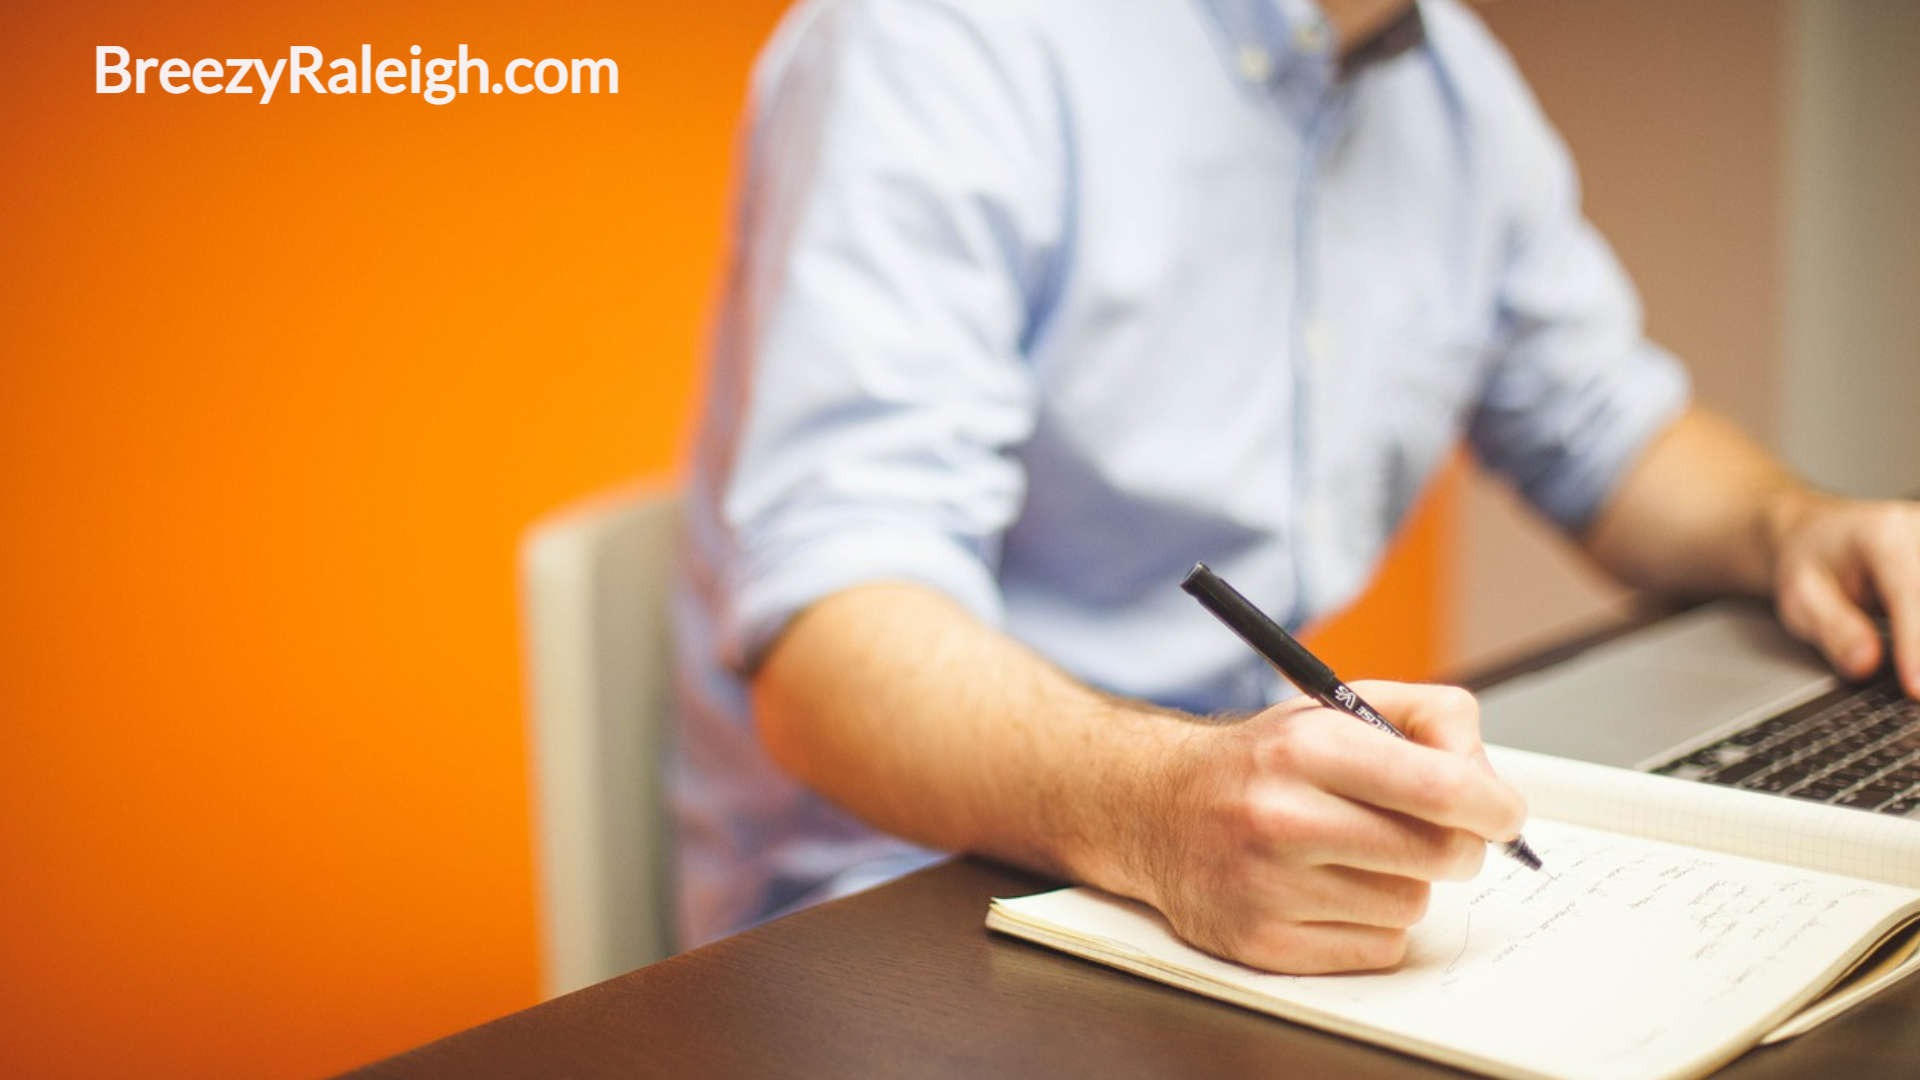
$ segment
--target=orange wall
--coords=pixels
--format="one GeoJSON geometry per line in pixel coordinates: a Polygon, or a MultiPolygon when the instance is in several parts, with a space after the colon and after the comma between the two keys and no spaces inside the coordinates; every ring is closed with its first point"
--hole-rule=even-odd
{"type": "Polygon", "coordinates": [[[1470,468],[1463,453],[1457,453],[1430,483],[1395,540],[1369,589],[1346,609],[1310,628],[1303,638],[1333,669],[1347,679],[1378,678],[1425,681],[1451,674],[1457,651],[1450,631],[1458,602],[1456,586],[1448,572],[1460,527],[1460,508],[1470,468]]]}
{"type": "Polygon", "coordinates": [[[0,719],[0,1074],[308,1075],[345,1067],[534,1001],[535,961],[512,561],[517,534],[533,516],[579,494],[671,467],[679,448],[724,218],[725,172],[748,60],[782,5],[775,0],[723,3],[62,3],[28,0],[0,11],[0,85],[4,85],[4,287],[0,287],[0,719]],[[298,42],[348,52],[364,39],[383,52],[450,50],[463,40],[482,56],[613,56],[622,66],[618,97],[464,99],[437,109],[410,98],[244,100],[93,95],[93,46],[120,43],[142,56],[268,56],[298,42]]]}
{"type": "MultiPolygon", "coordinates": [[[[512,557],[518,534],[535,515],[582,494],[675,465],[724,221],[725,170],[747,63],[781,3],[288,3],[70,4],[33,0],[0,11],[5,280],[0,290],[0,719],[0,1075],[316,1075],[387,1053],[534,1001],[535,961],[512,557]],[[622,65],[619,97],[465,99],[437,109],[408,98],[241,100],[93,95],[92,47],[119,43],[144,56],[268,56],[298,42],[346,53],[364,39],[384,53],[469,43],[479,56],[613,56],[622,65]]],[[[1335,655],[1361,672],[1424,673],[1435,659],[1442,505],[1398,571],[1399,653],[1370,661],[1371,624],[1347,622],[1335,655]]]]}

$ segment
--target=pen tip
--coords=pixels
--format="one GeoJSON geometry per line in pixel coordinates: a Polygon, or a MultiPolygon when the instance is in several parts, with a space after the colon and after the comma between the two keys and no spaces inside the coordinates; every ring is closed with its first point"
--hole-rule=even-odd
{"type": "Polygon", "coordinates": [[[1539,871],[1543,869],[1543,862],[1531,848],[1523,837],[1517,837],[1504,845],[1506,853],[1532,870],[1539,871]]]}

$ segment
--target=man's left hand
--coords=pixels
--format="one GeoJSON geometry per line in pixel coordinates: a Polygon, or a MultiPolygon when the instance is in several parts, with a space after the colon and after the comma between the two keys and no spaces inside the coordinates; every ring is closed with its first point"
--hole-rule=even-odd
{"type": "Polygon", "coordinates": [[[1783,497],[1768,516],[1773,555],[1773,599],[1781,621],[1795,635],[1817,646],[1843,675],[1858,680],[1872,675],[1886,659],[1882,639],[1869,612],[1883,612],[1890,622],[1894,667],[1908,696],[1920,697],[1920,502],[1847,500],[1803,491],[1783,497]]]}

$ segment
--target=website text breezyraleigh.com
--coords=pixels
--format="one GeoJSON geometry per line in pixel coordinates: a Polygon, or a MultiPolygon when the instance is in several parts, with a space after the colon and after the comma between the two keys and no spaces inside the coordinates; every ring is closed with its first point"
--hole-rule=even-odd
{"type": "Polygon", "coordinates": [[[240,58],[135,57],[126,46],[96,45],[95,84],[96,94],[248,95],[264,106],[284,94],[347,95],[411,95],[438,106],[469,94],[504,95],[618,94],[619,66],[610,58],[540,59],[516,58],[503,64],[496,79],[494,64],[470,54],[467,44],[460,43],[454,56],[423,57],[420,45],[410,46],[407,57],[387,56],[376,59],[371,45],[361,44],[357,55],[329,57],[315,45],[292,45],[284,56],[240,58]]]}

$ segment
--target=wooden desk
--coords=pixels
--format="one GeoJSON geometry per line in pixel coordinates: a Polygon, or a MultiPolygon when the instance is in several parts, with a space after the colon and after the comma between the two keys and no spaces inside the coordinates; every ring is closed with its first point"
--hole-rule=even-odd
{"type": "MultiPolygon", "coordinates": [[[[754,1075],[1014,1077],[1018,1076],[1187,1077],[1199,1075],[1458,1077],[1449,1069],[1228,1006],[987,932],[981,925],[989,897],[1039,890],[1045,880],[973,860],[957,860],[922,871],[877,889],[795,915],[377,1063],[354,1075],[366,1077],[590,1077],[754,1075]]],[[[1746,1054],[1724,1073],[1731,1078],[1793,1077],[1910,1078],[1920,1074],[1920,981],[1911,980],[1798,1041],[1746,1054]]]]}
{"type": "MultiPolygon", "coordinates": [[[[1013,1076],[1165,1076],[1249,1074],[1290,1076],[1458,1077],[1453,1070],[1215,1002],[987,932],[982,924],[989,898],[1038,891],[1049,881],[970,858],[947,862],[868,892],[803,912],[369,1066],[355,1075],[366,1077],[626,1077],[638,1075],[1013,1076]]],[[[1910,980],[1832,1023],[1784,1046],[1751,1052],[1725,1070],[1728,1077],[1912,1078],[1920,1075],[1920,980],[1910,980]]]]}

